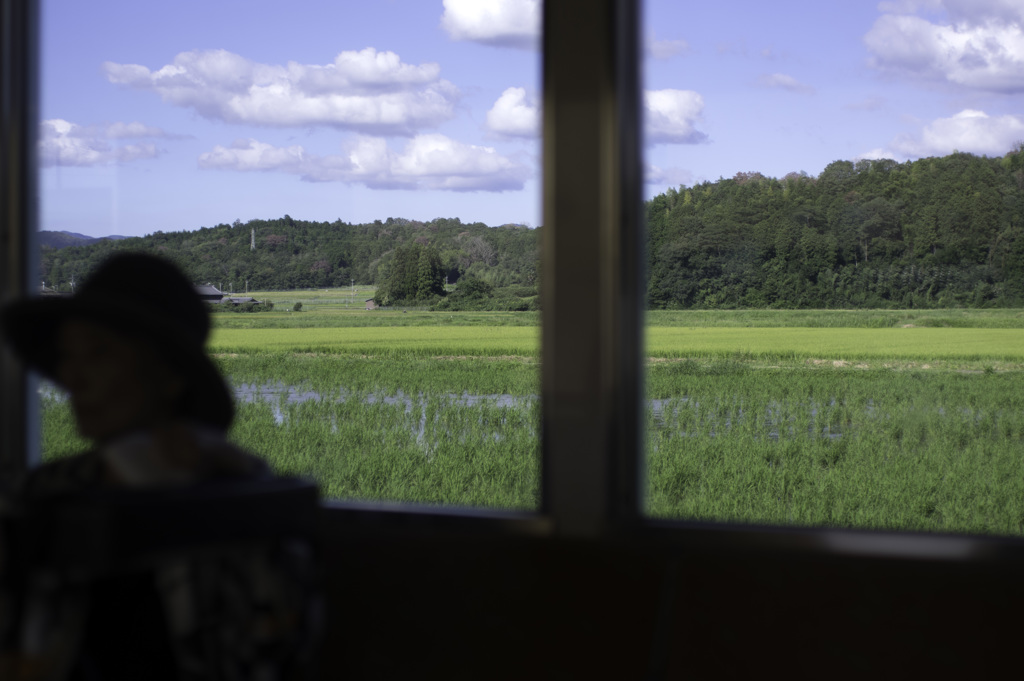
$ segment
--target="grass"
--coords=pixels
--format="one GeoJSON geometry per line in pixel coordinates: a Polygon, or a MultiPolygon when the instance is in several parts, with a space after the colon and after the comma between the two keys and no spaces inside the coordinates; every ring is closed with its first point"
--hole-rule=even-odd
{"type": "Polygon", "coordinates": [[[350,393],[344,401],[329,399],[279,405],[279,424],[270,403],[260,401],[241,405],[231,437],[239,445],[261,453],[278,471],[313,476],[327,497],[406,501],[533,510],[539,506],[540,472],[537,434],[538,417],[536,403],[513,407],[501,407],[485,403],[471,407],[453,406],[450,400],[438,395],[416,395],[390,404],[382,399],[370,402],[367,394],[350,393]]]}
{"type": "Polygon", "coordinates": [[[738,328],[702,328],[656,327],[647,329],[648,354],[653,357],[719,357],[736,356],[753,359],[795,359],[824,358],[840,360],[879,359],[908,360],[962,360],[966,361],[991,360],[1024,362],[1024,331],[1004,328],[801,328],[794,327],[738,328]]]}
{"type": "MultiPolygon", "coordinates": [[[[938,310],[934,311],[667,311],[648,314],[647,513],[660,517],[763,523],[1024,535],[1024,468],[1019,460],[1024,437],[1024,312],[1017,310],[938,310]]],[[[315,477],[328,497],[537,509],[540,495],[539,316],[534,313],[437,313],[417,311],[345,309],[334,296],[267,293],[274,302],[303,302],[303,313],[218,314],[209,347],[221,369],[233,382],[264,389],[263,398],[241,403],[230,438],[266,458],[277,470],[315,477]],[[274,390],[285,385],[316,393],[302,402],[274,390]]],[[[44,456],[78,449],[66,403],[44,397],[44,456]]]]}
{"type": "Polygon", "coordinates": [[[278,329],[274,328],[252,329],[216,329],[208,345],[211,352],[218,354],[236,354],[258,352],[333,353],[380,357],[413,356],[421,357],[482,356],[536,356],[539,343],[539,328],[507,326],[447,326],[442,322],[434,326],[349,327],[278,329]]]}
{"type": "MultiPolygon", "coordinates": [[[[648,355],[661,358],[695,357],[706,358],[735,357],[751,359],[787,359],[832,358],[845,361],[862,359],[995,361],[1024,362],[1024,331],[999,328],[911,328],[905,329],[749,327],[715,328],[654,327],[647,330],[648,355]]],[[[239,354],[265,352],[348,354],[377,357],[538,356],[540,337],[538,327],[474,325],[454,326],[441,319],[431,326],[277,328],[244,329],[217,328],[208,346],[214,354],[239,354]]]]}
{"type": "Polygon", "coordinates": [[[648,325],[658,327],[674,326],[697,327],[741,327],[882,328],[924,327],[939,328],[1024,328],[1024,310],[999,308],[995,309],[892,310],[721,310],[649,311],[646,316],[648,325]]]}
{"type": "Polygon", "coordinates": [[[648,376],[653,394],[662,396],[648,413],[648,513],[660,517],[763,523],[1024,535],[1024,478],[1019,454],[1024,444],[1024,393],[1019,372],[998,374],[850,369],[755,369],[744,363],[728,362],[720,365],[654,366],[648,376]]]}

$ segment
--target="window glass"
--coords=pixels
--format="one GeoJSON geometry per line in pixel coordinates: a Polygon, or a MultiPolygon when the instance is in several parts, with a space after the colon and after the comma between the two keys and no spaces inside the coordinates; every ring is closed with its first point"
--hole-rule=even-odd
{"type": "Polygon", "coordinates": [[[649,0],[645,5],[645,113],[648,250],[647,384],[648,404],[646,513],[655,517],[748,523],[1008,534],[1024,534],[1024,472],[1019,454],[1024,436],[1024,314],[1024,230],[1024,163],[1019,106],[1020,63],[1002,58],[1021,37],[1022,11],[983,3],[683,3],[649,0]]]}
{"type": "MultiPolygon", "coordinates": [[[[68,295],[84,284],[101,259],[122,248],[157,253],[177,263],[211,300],[213,331],[207,347],[230,382],[238,408],[230,439],[268,460],[278,471],[311,476],[321,483],[325,496],[535,509],[539,504],[538,344],[540,2],[525,0],[374,0],[362,3],[241,1],[141,3],[124,0],[87,4],[49,0],[43,3],[40,153],[42,295],[68,295]]],[[[70,404],[58,387],[43,386],[43,460],[85,450],[91,444],[77,438],[70,404]]]]}

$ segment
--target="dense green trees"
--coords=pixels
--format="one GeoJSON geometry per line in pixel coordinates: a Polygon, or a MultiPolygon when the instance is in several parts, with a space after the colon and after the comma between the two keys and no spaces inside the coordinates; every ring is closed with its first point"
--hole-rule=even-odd
{"type": "MultiPolygon", "coordinates": [[[[793,172],[778,180],[755,172],[739,172],[732,178],[671,189],[647,202],[649,304],[655,308],[784,307],[788,308],[871,307],[1024,306],[1024,143],[1000,159],[960,153],[904,163],[887,160],[835,161],[815,177],[793,172]]],[[[42,277],[66,291],[73,276],[79,284],[105,255],[124,248],[157,252],[177,262],[197,284],[209,282],[234,291],[349,286],[352,282],[378,285],[378,302],[422,304],[444,296],[444,285],[469,277],[471,290],[445,299],[444,309],[536,309],[540,231],[517,225],[494,227],[444,217],[427,222],[395,218],[363,224],[300,221],[287,216],[276,220],[237,221],[191,232],[165,233],[62,249],[42,248],[42,277]],[[256,250],[249,247],[255,229],[256,250]]]]}
{"type": "Polygon", "coordinates": [[[379,283],[374,299],[378,305],[388,305],[404,302],[428,303],[443,295],[446,272],[437,248],[429,244],[424,245],[417,242],[414,242],[397,247],[393,252],[387,273],[379,283]]]}
{"type": "Polygon", "coordinates": [[[1024,305],[1024,148],[1023,144],[1001,159],[960,153],[901,164],[891,160],[835,161],[816,178],[794,172],[779,180],[748,172],[726,179],[670,190],[647,203],[649,234],[649,300],[652,308],[718,307],[915,307],[1024,305]]]}
{"type": "Polygon", "coordinates": [[[41,253],[41,277],[48,283],[69,291],[72,276],[80,284],[104,257],[121,248],[155,252],[177,262],[195,283],[212,283],[227,291],[346,287],[353,283],[385,286],[393,269],[412,272],[392,297],[396,300],[420,300],[443,294],[445,279],[453,284],[468,272],[494,286],[536,284],[540,230],[514,225],[490,227],[481,223],[464,224],[458,219],[439,218],[426,223],[394,217],[365,224],[302,221],[287,216],[274,220],[237,221],[187,232],[156,233],[146,236],[60,249],[44,247],[41,253]],[[414,262],[405,262],[403,258],[415,249],[414,262]],[[256,250],[249,248],[255,230],[256,250]],[[428,253],[421,267],[420,252],[428,253]]]}

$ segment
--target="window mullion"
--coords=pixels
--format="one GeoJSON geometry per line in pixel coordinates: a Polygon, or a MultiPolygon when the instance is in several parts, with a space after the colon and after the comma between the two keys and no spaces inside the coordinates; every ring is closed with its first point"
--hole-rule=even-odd
{"type": "MultiPolygon", "coordinates": [[[[38,123],[38,4],[33,0],[0,0],[0,117],[0,211],[0,304],[25,295],[37,278],[36,216],[37,206],[36,142],[38,123]]],[[[38,399],[29,376],[24,372],[6,349],[0,349],[0,484],[11,479],[22,470],[38,450],[38,399]]]]}
{"type": "Polygon", "coordinates": [[[637,504],[640,374],[639,180],[638,112],[637,2],[609,0],[548,0],[545,4],[544,74],[544,231],[542,360],[544,480],[544,506],[562,535],[589,537],[605,535],[616,523],[635,515],[637,504]]]}

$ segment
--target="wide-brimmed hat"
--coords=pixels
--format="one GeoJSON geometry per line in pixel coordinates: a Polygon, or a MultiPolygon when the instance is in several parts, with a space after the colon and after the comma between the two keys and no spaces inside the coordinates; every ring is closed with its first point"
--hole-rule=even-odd
{"type": "Polygon", "coordinates": [[[192,285],[176,266],[161,258],[143,253],[126,253],[112,256],[102,263],[73,296],[23,299],[5,306],[0,312],[0,331],[6,341],[23,361],[46,377],[59,383],[56,373],[59,358],[56,344],[57,332],[63,323],[72,319],[93,321],[129,337],[138,339],[157,350],[161,357],[185,380],[186,388],[179,406],[179,415],[206,424],[226,429],[233,418],[233,401],[224,380],[205,352],[204,346],[210,327],[208,311],[192,285]]]}

